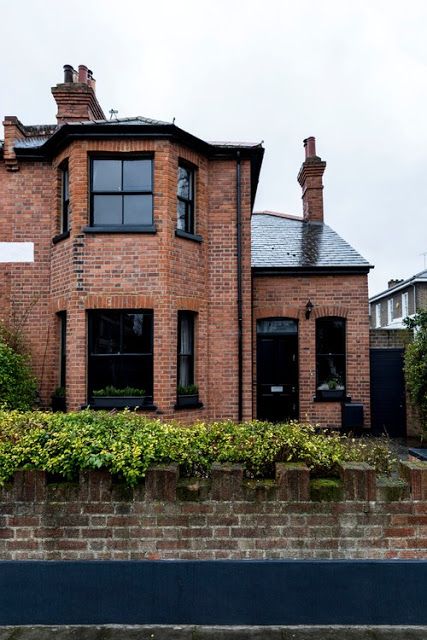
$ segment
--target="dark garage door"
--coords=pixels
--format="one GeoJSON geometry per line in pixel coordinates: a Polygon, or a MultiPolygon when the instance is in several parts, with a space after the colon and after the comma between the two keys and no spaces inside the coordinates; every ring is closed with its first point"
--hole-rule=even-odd
{"type": "Polygon", "coordinates": [[[371,375],[371,396],[372,430],[374,434],[387,434],[392,437],[406,437],[406,419],[405,392],[403,368],[403,349],[371,349],[370,353],[371,375]]]}

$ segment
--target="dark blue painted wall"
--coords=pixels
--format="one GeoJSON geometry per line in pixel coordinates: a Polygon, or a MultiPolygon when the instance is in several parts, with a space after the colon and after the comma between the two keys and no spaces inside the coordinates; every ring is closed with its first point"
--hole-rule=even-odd
{"type": "Polygon", "coordinates": [[[199,624],[244,625],[354,624],[427,625],[427,561],[161,561],[39,562],[33,561],[13,562],[0,562],[0,625],[51,624],[199,624]]]}

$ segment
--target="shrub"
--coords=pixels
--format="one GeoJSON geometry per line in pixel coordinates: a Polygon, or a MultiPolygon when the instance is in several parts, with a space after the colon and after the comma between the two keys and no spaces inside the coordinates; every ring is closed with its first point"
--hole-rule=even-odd
{"type": "Polygon", "coordinates": [[[421,311],[416,314],[413,318],[406,318],[405,323],[409,329],[415,329],[415,334],[413,342],[408,345],[405,354],[405,379],[410,398],[416,408],[419,415],[423,431],[427,431],[427,312],[421,311]]]}
{"type": "Polygon", "coordinates": [[[208,475],[213,462],[229,462],[245,464],[250,477],[273,477],[275,462],[305,462],[311,469],[314,476],[337,476],[339,462],[368,460],[381,472],[389,472],[393,461],[385,441],[380,441],[374,446],[363,445],[344,437],[317,433],[311,425],[297,423],[273,424],[257,421],[238,424],[228,421],[206,424],[200,421],[189,427],[183,427],[178,424],[163,422],[126,410],[116,414],[86,410],[80,412],[66,414],[39,412],[0,411],[0,483],[4,483],[17,468],[36,468],[71,479],[82,469],[106,469],[130,485],[134,485],[143,478],[149,465],[176,462],[184,475],[208,475]]]}
{"type": "Polygon", "coordinates": [[[8,409],[18,409],[23,410],[30,409],[33,405],[35,401],[37,388],[35,379],[30,369],[26,356],[18,353],[10,346],[0,339],[0,406],[2,405],[8,409]]]}
{"type": "Polygon", "coordinates": [[[178,395],[193,395],[198,394],[198,386],[193,384],[189,384],[191,385],[182,386],[184,385],[178,385],[177,390],[178,395]]]}

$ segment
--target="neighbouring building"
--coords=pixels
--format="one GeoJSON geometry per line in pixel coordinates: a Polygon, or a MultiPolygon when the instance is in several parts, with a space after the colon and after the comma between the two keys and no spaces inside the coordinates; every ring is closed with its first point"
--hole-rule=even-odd
{"type": "Polygon", "coordinates": [[[369,301],[371,320],[370,325],[372,329],[380,329],[391,330],[404,328],[403,320],[407,317],[413,316],[418,310],[427,308],[427,271],[426,269],[405,280],[401,279],[393,279],[389,281],[387,289],[371,297],[369,301]]]}
{"type": "Polygon", "coordinates": [[[333,427],[340,426],[343,402],[364,408],[365,426],[370,425],[369,327],[367,275],[371,265],[323,222],[322,177],[327,164],[317,156],[314,137],[305,140],[305,158],[297,179],[302,187],[303,218],[266,211],[252,214],[264,150],[260,143],[205,142],[171,123],[140,117],[107,120],[96,96],[94,75],[83,64],[77,70],[64,66],[64,81],[51,89],[58,108],[56,124],[25,126],[14,116],[4,117],[4,140],[0,149],[0,278],[1,316],[8,322],[22,327],[39,382],[42,405],[48,405],[56,387],[65,388],[67,408],[138,406],[140,410],[178,419],[302,419],[333,427]]]}
{"type": "Polygon", "coordinates": [[[370,335],[371,357],[372,415],[372,426],[375,432],[384,433],[393,436],[414,436],[420,434],[420,426],[416,414],[407,397],[404,378],[404,354],[406,346],[411,338],[411,332],[407,330],[403,321],[408,317],[413,317],[418,310],[427,309],[427,270],[424,270],[407,279],[393,279],[388,282],[388,288],[370,298],[370,335]]]}

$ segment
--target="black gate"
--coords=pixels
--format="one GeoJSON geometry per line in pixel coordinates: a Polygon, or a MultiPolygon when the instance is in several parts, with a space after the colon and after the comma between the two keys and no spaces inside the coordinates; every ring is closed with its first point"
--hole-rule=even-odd
{"type": "Polygon", "coordinates": [[[405,389],[403,369],[403,360],[404,350],[399,348],[390,349],[371,349],[370,354],[371,378],[371,409],[372,431],[376,434],[386,434],[392,437],[406,437],[406,418],[405,389]]]}
{"type": "Polygon", "coordinates": [[[278,422],[298,418],[298,326],[297,321],[283,318],[262,319],[257,322],[257,419],[278,422]]]}

